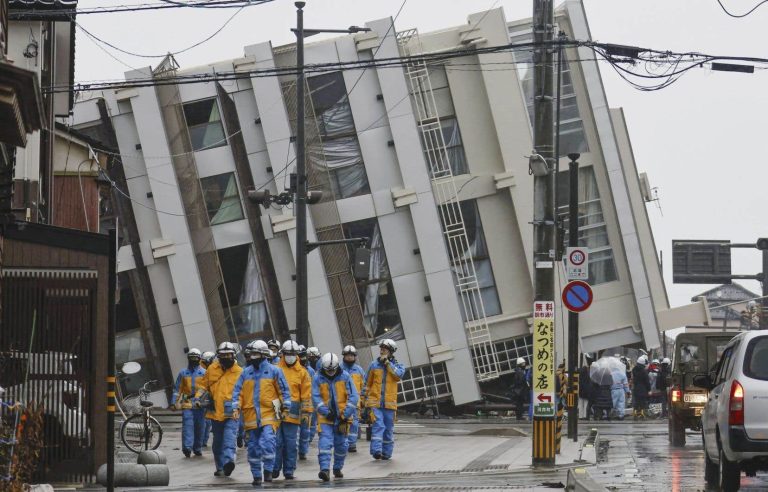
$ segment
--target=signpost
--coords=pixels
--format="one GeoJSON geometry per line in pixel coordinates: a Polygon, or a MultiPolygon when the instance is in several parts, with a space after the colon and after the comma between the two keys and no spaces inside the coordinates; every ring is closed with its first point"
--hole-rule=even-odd
{"type": "Polygon", "coordinates": [[[532,370],[532,398],[534,425],[534,462],[551,460],[554,465],[555,445],[555,416],[556,412],[555,403],[555,359],[554,336],[555,308],[554,301],[536,301],[534,305],[534,311],[532,370]]]}
{"type": "Polygon", "coordinates": [[[593,301],[593,293],[589,284],[583,281],[575,280],[568,283],[564,288],[562,294],[562,299],[563,303],[568,310],[575,313],[579,313],[584,311],[589,308],[593,301]]]}
{"type": "Polygon", "coordinates": [[[588,248],[582,247],[568,247],[566,250],[566,278],[569,280],[588,280],[588,275],[589,253],[588,248]]]}

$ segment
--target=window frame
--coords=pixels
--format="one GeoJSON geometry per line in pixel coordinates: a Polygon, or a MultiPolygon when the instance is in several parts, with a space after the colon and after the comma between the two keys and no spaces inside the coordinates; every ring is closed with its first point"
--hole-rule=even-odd
{"type": "Polygon", "coordinates": [[[229,138],[226,131],[222,117],[221,109],[217,96],[199,99],[194,101],[182,102],[182,112],[188,137],[193,151],[197,152],[201,151],[229,145],[229,138]],[[213,108],[214,106],[219,119],[191,125],[188,122],[187,107],[209,101],[213,101],[213,108]],[[193,138],[193,130],[217,124],[221,127],[222,139],[212,144],[197,147],[193,138]]]}
{"type": "MultiPolygon", "coordinates": [[[[235,171],[229,171],[199,178],[201,188],[210,226],[220,225],[245,219],[245,211],[243,205],[237,174],[235,171]],[[226,200],[234,197],[227,197],[226,190],[229,186],[230,180],[227,180],[226,187],[223,189],[219,205],[214,209],[209,208],[208,192],[205,185],[205,181],[228,175],[232,177],[230,179],[234,180],[237,202],[239,209],[239,217],[229,219],[222,221],[214,221],[217,214],[224,208],[223,205],[226,200]]],[[[229,207],[235,205],[226,205],[229,207]]]]}

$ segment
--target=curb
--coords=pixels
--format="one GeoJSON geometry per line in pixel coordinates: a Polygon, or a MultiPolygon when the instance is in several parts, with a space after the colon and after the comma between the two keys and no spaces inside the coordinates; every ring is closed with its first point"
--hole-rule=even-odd
{"type": "Polygon", "coordinates": [[[576,492],[608,492],[607,488],[597,482],[591,477],[586,468],[575,468],[568,471],[566,490],[576,492]]]}

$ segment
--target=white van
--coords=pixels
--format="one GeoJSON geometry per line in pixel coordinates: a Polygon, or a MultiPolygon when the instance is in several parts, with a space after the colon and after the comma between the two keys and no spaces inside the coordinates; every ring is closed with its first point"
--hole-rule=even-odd
{"type": "Polygon", "coordinates": [[[754,476],[758,470],[768,470],[768,330],[742,332],[732,339],[723,351],[721,357],[711,374],[694,377],[694,384],[710,389],[706,405],[702,414],[702,429],[706,462],[705,477],[708,483],[719,486],[722,491],[734,491],[739,489],[742,470],[749,476],[754,476]]]}

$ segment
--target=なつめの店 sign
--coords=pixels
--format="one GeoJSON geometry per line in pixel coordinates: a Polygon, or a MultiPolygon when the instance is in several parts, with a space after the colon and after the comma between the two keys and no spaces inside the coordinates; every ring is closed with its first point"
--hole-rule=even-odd
{"type": "Polygon", "coordinates": [[[531,383],[533,412],[534,417],[553,417],[555,413],[555,381],[554,322],[555,318],[553,301],[538,301],[534,303],[533,320],[533,351],[531,363],[532,367],[532,379],[531,383]]]}

